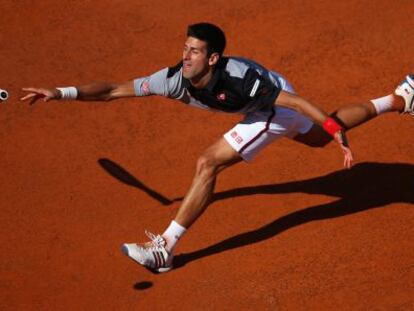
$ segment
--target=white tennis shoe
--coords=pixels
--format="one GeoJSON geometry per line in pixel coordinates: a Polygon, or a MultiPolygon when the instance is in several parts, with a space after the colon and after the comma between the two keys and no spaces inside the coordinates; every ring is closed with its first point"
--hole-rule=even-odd
{"type": "Polygon", "coordinates": [[[173,267],[172,263],[173,259],[173,255],[168,252],[165,247],[166,243],[165,239],[160,235],[155,235],[147,231],[146,230],[146,234],[150,239],[151,241],[141,245],[134,243],[127,243],[122,245],[121,250],[124,254],[145,267],[153,271],[161,273],[166,272],[172,269],[173,267]]]}
{"type": "Polygon", "coordinates": [[[407,75],[404,81],[396,88],[395,93],[395,94],[400,96],[404,98],[405,102],[405,105],[403,113],[409,113],[413,115],[414,115],[414,75],[407,75]]]}

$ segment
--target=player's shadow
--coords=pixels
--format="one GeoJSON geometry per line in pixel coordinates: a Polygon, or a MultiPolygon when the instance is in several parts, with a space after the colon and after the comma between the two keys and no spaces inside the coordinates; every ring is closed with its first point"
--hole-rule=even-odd
{"type": "MultiPolygon", "coordinates": [[[[327,175],[306,180],[285,183],[243,187],[216,193],[213,197],[213,201],[222,200],[235,197],[263,194],[279,194],[297,192],[326,195],[339,198],[332,202],[306,208],[281,217],[257,229],[239,234],[207,247],[193,252],[181,254],[174,258],[174,265],[176,269],[194,260],[211,255],[255,243],[271,238],[280,233],[291,228],[311,221],[339,217],[374,208],[379,208],[394,203],[402,202],[414,204],[414,165],[401,163],[368,163],[356,164],[351,170],[343,170],[331,173],[327,175]]],[[[135,187],[143,191],[163,205],[169,205],[174,202],[182,200],[182,198],[169,199],[158,192],[150,188],[129,173],[118,164],[108,159],[101,158],[97,161],[109,174],[125,184],[135,187]]]]}
{"type": "Polygon", "coordinates": [[[414,204],[414,166],[409,164],[362,163],[356,165],[350,170],[341,170],[327,175],[306,180],[285,183],[239,188],[217,193],[214,197],[215,201],[232,197],[245,196],[256,194],[275,194],[297,192],[312,194],[322,194],[340,198],[329,203],[313,206],[283,216],[257,229],[239,234],[207,247],[196,251],[179,255],[174,258],[174,265],[177,269],[192,261],[215,254],[262,241],[273,237],[289,229],[312,221],[344,216],[374,208],[379,208],[392,203],[404,202],[414,204]]]}
{"type": "Polygon", "coordinates": [[[98,160],[99,165],[112,176],[124,183],[130,186],[136,187],[146,193],[151,197],[159,202],[164,205],[170,205],[175,201],[169,199],[158,192],[154,190],[147,186],[132,175],[126,170],[118,164],[111,160],[106,158],[102,158],[98,160]]]}

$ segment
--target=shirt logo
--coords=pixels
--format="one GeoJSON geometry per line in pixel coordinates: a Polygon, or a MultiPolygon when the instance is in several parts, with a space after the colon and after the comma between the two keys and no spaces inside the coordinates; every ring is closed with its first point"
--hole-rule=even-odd
{"type": "Polygon", "coordinates": [[[243,138],[241,136],[240,137],[236,131],[232,131],[234,132],[231,132],[230,136],[239,144],[241,144],[243,142],[243,138]]]}
{"type": "Polygon", "coordinates": [[[217,99],[221,101],[225,101],[226,99],[226,94],[225,93],[221,93],[217,95],[217,99]]]}
{"type": "Polygon", "coordinates": [[[150,95],[150,86],[148,81],[144,81],[141,86],[141,90],[144,95],[150,95]]]}

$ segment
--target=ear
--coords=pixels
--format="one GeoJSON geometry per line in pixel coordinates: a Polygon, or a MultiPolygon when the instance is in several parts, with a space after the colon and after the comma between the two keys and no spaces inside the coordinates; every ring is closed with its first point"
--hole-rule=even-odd
{"type": "Polygon", "coordinates": [[[216,65],[220,57],[220,55],[219,54],[215,52],[216,53],[212,53],[209,58],[209,65],[211,66],[216,65]]]}

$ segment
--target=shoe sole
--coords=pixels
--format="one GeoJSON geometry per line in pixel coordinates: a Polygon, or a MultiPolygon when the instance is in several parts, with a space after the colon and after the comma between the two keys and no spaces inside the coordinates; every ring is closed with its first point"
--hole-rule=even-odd
{"type": "Polygon", "coordinates": [[[132,257],[130,256],[128,247],[124,244],[123,244],[121,248],[121,252],[136,263],[140,264],[141,266],[154,273],[162,273],[170,271],[173,267],[172,265],[168,267],[164,267],[156,269],[153,269],[146,266],[132,257]]]}

